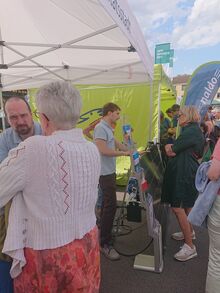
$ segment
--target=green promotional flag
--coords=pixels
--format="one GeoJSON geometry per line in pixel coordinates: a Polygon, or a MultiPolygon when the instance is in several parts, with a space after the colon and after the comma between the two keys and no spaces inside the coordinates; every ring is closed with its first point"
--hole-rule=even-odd
{"type": "Polygon", "coordinates": [[[155,64],[165,64],[170,62],[170,43],[166,43],[164,44],[160,44],[156,45],[155,50],[155,64]]]}
{"type": "MultiPolygon", "coordinates": [[[[117,123],[115,131],[115,136],[119,141],[123,141],[123,136],[122,127],[124,122],[122,117],[125,117],[134,130],[132,134],[134,140],[137,144],[137,147],[145,147],[147,143],[149,130],[150,104],[150,85],[146,84],[117,84],[112,85],[75,85],[78,89],[82,97],[83,105],[80,118],[77,127],[84,129],[102,116],[102,109],[103,105],[109,102],[116,103],[121,109],[121,119],[117,123]]],[[[37,89],[31,89],[29,92],[32,111],[34,112],[36,108],[34,97],[37,89]]]]}
{"type": "Polygon", "coordinates": [[[183,105],[193,105],[198,109],[199,113],[202,118],[204,117],[207,111],[209,106],[214,98],[220,86],[220,61],[212,61],[214,62],[209,62],[202,65],[197,68],[193,73],[190,80],[188,82],[182,102],[183,105]]]}
{"type": "MultiPolygon", "coordinates": [[[[161,94],[160,109],[165,112],[165,110],[175,103],[176,98],[170,88],[170,83],[163,70],[162,65],[155,65],[153,86],[151,90],[151,85],[146,83],[96,85],[75,85],[78,89],[82,97],[83,105],[80,118],[77,127],[84,129],[91,125],[102,116],[102,108],[105,103],[110,102],[116,103],[121,109],[122,118],[117,123],[115,131],[115,136],[119,141],[123,141],[122,127],[125,119],[133,127],[132,137],[138,149],[146,147],[149,139],[151,140],[158,135],[158,97],[159,83],[161,83],[161,94]],[[152,90],[152,103],[150,96],[152,90]]],[[[127,172],[130,167],[130,157],[119,157],[117,160],[117,184],[124,185],[127,181],[127,172]]],[[[28,91],[31,108],[34,114],[36,110],[35,96],[37,89],[31,89],[28,91]]]]}

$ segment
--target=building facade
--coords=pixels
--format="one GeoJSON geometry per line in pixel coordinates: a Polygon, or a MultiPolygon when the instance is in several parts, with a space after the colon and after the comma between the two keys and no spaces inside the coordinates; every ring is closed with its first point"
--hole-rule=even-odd
{"type": "Polygon", "coordinates": [[[190,77],[190,75],[185,74],[183,75],[179,75],[175,77],[174,77],[172,82],[174,87],[175,88],[178,101],[182,101],[181,100],[184,95],[184,92],[187,85],[188,81],[190,77]]]}

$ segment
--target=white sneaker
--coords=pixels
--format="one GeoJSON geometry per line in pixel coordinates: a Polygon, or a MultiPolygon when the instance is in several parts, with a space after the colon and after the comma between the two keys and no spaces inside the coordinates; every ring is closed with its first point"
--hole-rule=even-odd
{"type": "MultiPolygon", "coordinates": [[[[172,239],[173,237],[173,239],[178,241],[183,240],[184,240],[184,236],[182,232],[175,232],[177,233],[173,233],[171,236],[172,239]]],[[[195,240],[196,239],[195,232],[194,230],[192,233],[192,239],[195,240]]]]}
{"type": "Polygon", "coordinates": [[[188,246],[185,242],[184,244],[178,253],[175,254],[174,257],[176,259],[179,261],[186,261],[193,258],[197,256],[197,253],[196,248],[194,245],[192,249],[189,245],[188,246]]]}

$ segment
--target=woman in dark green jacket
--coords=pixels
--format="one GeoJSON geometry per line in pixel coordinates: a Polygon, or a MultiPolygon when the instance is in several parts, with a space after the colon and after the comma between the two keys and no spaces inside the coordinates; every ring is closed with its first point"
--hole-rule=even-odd
{"type": "Polygon", "coordinates": [[[199,126],[200,117],[194,106],[185,106],[180,109],[179,118],[179,126],[182,128],[181,133],[176,140],[173,145],[169,144],[165,146],[166,153],[169,159],[165,173],[164,178],[161,201],[170,204],[173,211],[176,216],[182,232],[173,233],[172,236],[175,240],[184,240],[184,244],[178,253],[173,256],[180,261],[185,261],[194,257],[197,256],[196,248],[191,240],[196,238],[192,227],[188,221],[187,216],[194,204],[197,197],[197,191],[195,187],[195,177],[198,166],[199,166],[198,159],[202,157],[205,140],[202,132],[199,126]]]}

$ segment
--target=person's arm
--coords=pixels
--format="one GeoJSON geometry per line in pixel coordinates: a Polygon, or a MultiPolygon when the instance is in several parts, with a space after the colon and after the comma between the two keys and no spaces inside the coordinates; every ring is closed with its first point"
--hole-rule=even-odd
{"type": "Polygon", "coordinates": [[[115,139],[115,143],[116,149],[123,151],[128,151],[128,148],[125,144],[121,143],[115,139]]]}
{"type": "Polygon", "coordinates": [[[17,193],[18,192],[23,190],[25,182],[25,161],[26,163],[25,154],[25,146],[22,142],[18,147],[10,151],[8,156],[0,165],[0,187],[1,185],[0,192],[0,208],[5,206],[17,193]]]}
{"type": "Polygon", "coordinates": [[[196,138],[197,133],[191,127],[186,129],[178,136],[178,137],[174,143],[172,147],[173,152],[177,154],[191,147],[192,147],[198,143],[197,140],[197,136],[196,138]]]}
{"type": "Polygon", "coordinates": [[[5,138],[5,136],[3,132],[1,135],[0,133],[0,163],[8,156],[8,152],[9,152],[5,138]]]}
{"type": "Polygon", "coordinates": [[[95,139],[95,143],[100,153],[103,155],[111,157],[123,156],[127,156],[131,154],[130,153],[129,151],[115,150],[108,148],[106,141],[102,139],[95,139]]]}
{"type": "Polygon", "coordinates": [[[83,134],[90,139],[93,139],[93,137],[91,133],[89,132],[94,130],[94,127],[89,126],[83,130],[83,134]]]}
{"type": "Polygon", "coordinates": [[[213,158],[211,164],[211,165],[208,170],[207,175],[209,179],[214,181],[219,179],[220,177],[220,138],[217,143],[213,152],[213,158]]]}
{"type": "Polygon", "coordinates": [[[208,170],[207,175],[209,179],[215,181],[219,179],[220,177],[220,161],[216,159],[212,159],[211,165],[208,170]]]}
{"type": "Polygon", "coordinates": [[[92,136],[91,131],[93,131],[96,125],[100,122],[101,118],[99,118],[97,119],[91,123],[83,130],[83,134],[89,138],[89,139],[93,139],[93,134],[92,136]]]}

